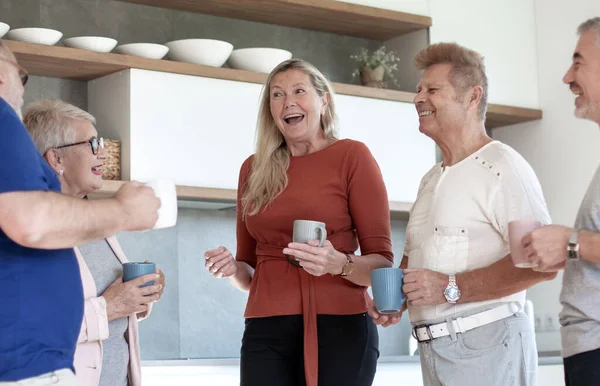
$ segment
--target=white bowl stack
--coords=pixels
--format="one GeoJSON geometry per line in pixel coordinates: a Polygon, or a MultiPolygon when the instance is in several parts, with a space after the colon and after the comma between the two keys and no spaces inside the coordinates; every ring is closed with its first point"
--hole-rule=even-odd
{"type": "Polygon", "coordinates": [[[168,42],[166,45],[169,49],[169,58],[173,60],[215,67],[221,67],[228,59],[233,49],[233,45],[224,41],[209,39],[185,39],[168,42]]]}
{"type": "Polygon", "coordinates": [[[14,40],[45,45],[53,45],[57,43],[63,35],[62,32],[56,30],[44,28],[20,28],[8,31],[6,37],[9,39],[14,40]]]}
{"type": "Polygon", "coordinates": [[[81,36],[79,37],[72,37],[64,40],[63,44],[68,47],[89,50],[93,51],[106,53],[112,51],[115,47],[117,45],[117,41],[114,39],[106,37],[90,36],[81,36]]]}
{"type": "MultiPolygon", "coordinates": [[[[92,36],[79,36],[65,39],[63,45],[68,47],[106,53],[113,51],[120,54],[159,60],[164,58],[168,54],[169,59],[177,61],[216,67],[221,67],[227,62],[229,67],[253,72],[270,73],[276,66],[292,57],[292,52],[282,49],[261,47],[237,49],[233,51],[233,46],[230,42],[212,39],[185,39],[170,41],[164,45],[151,43],[131,43],[117,46],[117,40],[108,37],[92,36]]],[[[22,28],[10,30],[10,26],[0,21],[0,38],[5,34],[8,39],[53,46],[60,40],[63,34],[59,31],[45,28],[22,28]]]]}
{"type": "Polygon", "coordinates": [[[133,43],[121,45],[115,48],[115,52],[121,54],[134,56],[152,59],[162,59],[166,55],[169,50],[169,47],[160,44],[148,43],[133,43]]]}
{"type": "Polygon", "coordinates": [[[270,48],[245,48],[233,50],[228,60],[228,65],[233,68],[243,70],[256,72],[269,73],[280,63],[291,58],[293,53],[282,49],[270,48]]]}
{"type": "Polygon", "coordinates": [[[2,38],[7,32],[10,28],[11,27],[7,24],[2,22],[0,22],[0,38],[2,38]]]}

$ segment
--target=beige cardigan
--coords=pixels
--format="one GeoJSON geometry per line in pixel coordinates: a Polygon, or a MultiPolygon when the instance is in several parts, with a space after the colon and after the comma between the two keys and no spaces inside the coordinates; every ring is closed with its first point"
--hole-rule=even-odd
{"type": "MultiPolygon", "coordinates": [[[[103,297],[98,297],[94,279],[78,248],[74,248],[79,263],[85,302],[84,315],[75,353],[74,365],[76,373],[77,384],[81,386],[98,386],[102,365],[102,340],[107,339],[109,335],[108,322],[106,310],[106,303],[103,297]]],[[[128,335],[129,353],[130,358],[129,365],[129,386],[141,386],[141,369],[138,330],[138,318],[143,314],[133,315],[129,317],[128,335]]],[[[128,261],[115,236],[106,239],[106,240],[120,262],[124,264],[128,261]]],[[[150,306],[148,314],[152,311],[150,306]]],[[[144,319],[149,315],[143,315],[144,319]]]]}

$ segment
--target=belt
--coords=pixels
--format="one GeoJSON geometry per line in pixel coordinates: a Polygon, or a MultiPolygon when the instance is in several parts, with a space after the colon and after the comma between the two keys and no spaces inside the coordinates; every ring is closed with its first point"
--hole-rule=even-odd
{"type": "Polygon", "coordinates": [[[455,333],[463,333],[468,331],[506,318],[513,315],[521,310],[520,304],[516,302],[512,302],[501,306],[479,313],[465,317],[459,317],[455,319],[437,324],[431,325],[421,325],[413,327],[412,336],[419,342],[426,342],[438,338],[450,335],[452,330],[455,333]]]}
{"type": "MultiPolygon", "coordinates": [[[[317,305],[315,287],[315,277],[303,269],[298,269],[302,306],[304,332],[303,333],[304,353],[303,357],[304,361],[304,371],[307,386],[318,386],[318,355],[319,347],[318,342],[317,319],[317,305]]],[[[285,256],[288,262],[300,268],[299,263],[292,258],[282,253],[283,246],[257,242],[256,248],[257,262],[257,266],[262,263],[271,260],[281,260],[285,256]]],[[[358,249],[358,243],[354,229],[333,234],[328,236],[328,240],[332,243],[335,249],[339,251],[346,251],[350,252],[358,249]]]]}

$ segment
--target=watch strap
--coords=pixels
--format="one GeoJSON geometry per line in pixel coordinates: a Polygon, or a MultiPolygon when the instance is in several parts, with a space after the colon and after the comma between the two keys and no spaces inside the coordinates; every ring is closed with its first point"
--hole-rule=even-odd
{"type": "Polygon", "coordinates": [[[447,285],[452,286],[456,286],[456,276],[454,274],[450,274],[452,275],[449,275],[449,284],[447,285]]]}

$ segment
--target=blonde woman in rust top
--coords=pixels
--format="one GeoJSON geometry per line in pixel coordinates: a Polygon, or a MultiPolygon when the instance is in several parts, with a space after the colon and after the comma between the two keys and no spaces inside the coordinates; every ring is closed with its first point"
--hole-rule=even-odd
{"type": "Polygon", "coordinates": [[[236,288],[250,291],[245,316],[246,322],[241,351],[241,386],[331,386],[348,385],[367,386],[372,384],[379,352],[377,330],[367,313],[367,288],[370,284],[370,273],[373,269],[392,266],[389,208],[386,190],[378,165],[365,144],[351,140],[338,140],[336,133],[337,120],[331,85],[315,67],[305,61],[292,59],[280,64],[269,75],[263,92],[259,114],[256,153],[245,161],[241,168],[238,188],[237,251],[235,258],[225,246],[205,252],[206,266],[216,277],[227,277],[236,288]],[[304,244],[292,243],[293,221],[299,219],[319,221],[326,224],[328,241],[320,248],[317,241],[304,244]],[[361,255],[353,255],[360,246],[361,255]]]}

